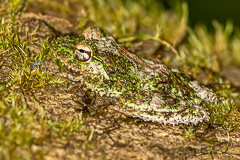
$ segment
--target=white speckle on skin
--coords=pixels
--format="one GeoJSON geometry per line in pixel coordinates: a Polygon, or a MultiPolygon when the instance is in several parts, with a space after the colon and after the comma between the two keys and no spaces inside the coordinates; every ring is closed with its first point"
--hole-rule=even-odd
{"type": "Polygon", "coordinates": [[[194,90],[200,98],[206,101],[212,102],[215,101],[214,97],[216,96],[211,89],[204,87],[206,86],[200,85],[198,81],[191,81],[189,84],[194,90]]]}
{"type": "Polygon", "coordinates": [[[92,73],[100,73],[100,75],[103,75],[105,79],[109,79],[109,77],[107,73],[106,72],[103,67],[99,66],[92,62],[90,63],[89,64],[89,68],[92,68],[92,73]]]}

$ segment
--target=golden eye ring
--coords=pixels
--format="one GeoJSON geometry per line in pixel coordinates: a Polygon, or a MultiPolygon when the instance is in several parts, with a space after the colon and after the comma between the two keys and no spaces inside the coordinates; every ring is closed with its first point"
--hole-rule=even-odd
{"type": "Polygon", "coordinates": [[[77,60],[81,62],[89,62],[92,58],[92,52],[93,54],[92,50],[88,45],[84,44],[78,44],[75,48],[75,49],[74,53],[77,60]]]}

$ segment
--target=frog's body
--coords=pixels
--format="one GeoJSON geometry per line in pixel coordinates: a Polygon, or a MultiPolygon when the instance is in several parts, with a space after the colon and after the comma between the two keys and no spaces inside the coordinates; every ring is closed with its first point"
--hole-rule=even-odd
{"type": "Polygon", "coordinates": [[[103,37],[98,29],[93,28],[89,28],[85,30],[83,35],[78,37],[60,37],[52,44],[55,51],[55,55],[70,69],[74,70],[80,74],[79,79],[91,90],[98,93],[102,96],[108,96],[116,99],[118,103],[115,108],[119,111],[130,116],[139,118],[145,121],[149,121],[175,125],[180,123],[185,124],[196,124],[205,120],[209,120],[209,114],[203,106],[204,100],[215,104],[218,100],[217,96],[209,89],[201,85],[196,81],[192,81],[185,75],[177,71],[170,70],[164,65],[153,62],[148,60],[142,59],[120,47],[112,37],[103,37]]]}

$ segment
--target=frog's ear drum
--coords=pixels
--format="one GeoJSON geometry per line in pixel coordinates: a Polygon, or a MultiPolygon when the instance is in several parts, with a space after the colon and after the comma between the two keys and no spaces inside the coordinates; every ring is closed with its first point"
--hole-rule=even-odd
{"type": "Polygon", "coordinates": [[[83,62],[89,62],[92,58],[92,51],[90,47],[85,44],[78,44],[75,49],[74,54],[75,52],[75,57],[76,57],[78,61],[83,62]]]}

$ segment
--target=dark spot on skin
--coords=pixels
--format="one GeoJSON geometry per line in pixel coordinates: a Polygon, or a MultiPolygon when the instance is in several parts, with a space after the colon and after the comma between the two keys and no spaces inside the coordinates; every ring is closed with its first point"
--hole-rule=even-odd
{"type": "Polygon", "coordinates": [[[85,93],[84,97],[83,95],[83,101],[87,104],[94,104],[94,103],[96,99],[96,93],[90,90],[87,90],[85,93]]]}
{"type": "Polygon", "coordinates": [[[171,97],[167,96],[168,97],[164,97],[169,105],[173,105],[176,104],[177,100],[171,97]]]}

